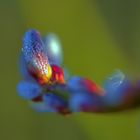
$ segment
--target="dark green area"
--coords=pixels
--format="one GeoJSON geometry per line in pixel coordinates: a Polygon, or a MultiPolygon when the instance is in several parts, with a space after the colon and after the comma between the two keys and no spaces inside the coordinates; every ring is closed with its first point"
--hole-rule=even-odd
{"type": "MultiPolygon", "coordinates": [[[[126,56],[127,54],[127,56],[131,62],[135,63],[140,65],[139,59],[140,45],[140,41],[139,37],[140,33],[140,11],[139,9],[140,5],[140,1],[138,0],[97,0],[97,2],[101,11],[101,13],[106,22],[107,22],[110,29],[110,30],[114,36],[120,47],[123,51],[126,56]]],[[[140,67],[138,67],[139,68],[140,70],[140,67]]]]}

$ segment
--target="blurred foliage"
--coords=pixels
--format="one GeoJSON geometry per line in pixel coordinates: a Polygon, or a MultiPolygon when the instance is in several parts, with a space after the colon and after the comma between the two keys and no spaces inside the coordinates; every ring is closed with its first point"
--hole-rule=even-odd
{"type": "MultiPolygon", "coordinates": [[[[139,48],[140,42],[139,38],[140,28],[140,12],[139,8],[140,4],[140,1],[136,0],[131,1],[129,0],[105,0],[97,0],[97,2],[101,11],[101,14],[108,24],[108,28],[109,26],[111,32],[114,36],[120,47],[123,51],[125,55],[126,54],[130,61],[132,60],[135,64],[140,64],[139,62],[139,58],[140,46],[139,48]]],[[[140,66],[137,67],[140,69],[140,66]]]]}
{"type": "Polygon", "coordinates": [[[53,140],[57,139],[64,140],[83,140],[93,139],[102,140],[125,140],[123,139],[131,140],[135,140],[139,139],[140,128],[139,127],[139,116],[140,112],[139,109],[136,110],[111,114],[76,114],[72,116],[64,117],[52,114],[39,114],[34,112],[29,108],[27,103],[23,101],[17,96],[16,87],[17,84],[21,78],[19,74],[18,65],[18,59],[22,44],[22,37],[25,31],[30,28],[36,28],[44,35],[49,32],[54,32],[59,36],[62,41],[64,52],[65,64],[73,74],[78,74],[85,77],[89,77],[99,83],[102,83],[103,79],[115,69],[118,68],[132,75],[138,75],[139,66],[138,65],[139,27],[139,3],[135,0],[130,2],[118,0],[105,1],[101,0],[97,1],[87,0],[67,0],[69,1],[61,0],[42,0],[38,1],[30,0],[16,0],[10,1],[0,0],[0,15],[1,19],[0,26],[1,31],[0,36],[1,45],[0,58],[1,70],[0,68],[1,78],[1,103],[0,128],[1,132],[0,139],[9,140],[7,139],[33,140],[44,139],[53,140]],[[125,56],[125,50],[127,51],[129,55],[125,56]],[[122,47],[125,47],[124,51],[121,51],[122,47]]]}

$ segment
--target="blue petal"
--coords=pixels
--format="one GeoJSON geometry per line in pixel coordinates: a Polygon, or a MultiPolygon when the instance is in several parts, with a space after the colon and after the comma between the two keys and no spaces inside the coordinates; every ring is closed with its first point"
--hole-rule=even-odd
{"type": "Polygon", "coordinates": [[[25,99],[26,99],[30,100],[36,98],[34,97],[38,97],[41,93],[42,90],[40,86],[35,83],[28,82],[24,81],[23,81],[19,83],[17,87],[17,88],[19,95],[25,99]]]}
{"type": "Polygon", "coordinates": [[[70,99],[69,103],[70,109],[74,112],[79,112],[84,111],[83,108],[84,107],[86,107],[88,111],[92,111],[94,101],[92,96],[89,94],[85,93],[81,94],[82,93],[76,93],[78,94],[73,94],[70,99]]]}
{"type": "Polygon", "coordinates": [[[50,108],[52,108],[52,109],[57,111],[58,113],[59,111],[59,109],[62,108],[67,108],[67,104],[66,101],[63,100],[63,99],[56,95],[52,93],[48,93],[44,95],[43,98],[44,101],[46,105],[50,108]]]}
{"type": "Polygon", "coordinates": [[[29,80],[35,82],[35,80],[30,74],[27,67],[27,64],[22,53],[21,52],[20,61],[19,67],[20,65],[19,69],[20,67],[20,72],[25,80],[29,80]]]}
{"type": "Polygon", "coordinates": [[[51,33],[48,35],[43,39],[45,46],[46,55],[48,56],[48,61],[49,59],[50,64],[55,64],[59,66],[61,66],[63,62],[63,56],[61,44],[59,39],[55,34],[51,33]]]}
{"type": "Polygon", "coordinates": [[[83,90],[83,85],[80,84],[80,81],[83,79],[81,77],[75,76],[73,77],[69,80],[67,84],[69,89],[71,90],[69,91],[75,92],[79,92],[83,90]]]}
{"type": "Polygon", "coordinates": [[[96,93],[98,93],[99,92],[96,84],[90,80],[88,80],[88,79],[77,76],[73,76],[68,82],[67,84],[69,89],[71,92],[72,93],[78,93],[76,92],[80,93],[79,92],[83,93],[84,92],[88,92],[89,94],[89,92],[93,94],[96,93]]]}
{"type": "Polygon", "coordinates": [[[23,49],[22,49],[26,62],[31,63],[32,63],[33,60],[36,54],[44,52],[43,43],[41,39],[41,37],[38,31],[34,30],[30,30],[26,32],[24,36],[23,43],[23,49]]]}
{"type": "Polygon", "coordinates": [[[111,107],[117,107],[121,105],[122,104],[124,100],[124,96],[125,96],[128,89],[131,85],[130,81],[128,80],[122,72],[118,71],[114,74],[104,82],[104,88],[106,92],[105,97],[104,95],[104,100],[105,104],[111,107]]]}
{"type": "Polygon", "coordinates": [[[39,79],[45,76],[47,80],[50,78],[51,72],[50,66],[49,64],[47,55],[45,54],[44,45],[41,38],[40,33],[35,30],[30,30],[26,32],[24,38],[23,42],[23,46],[22,50],[24,55],[25,61],[27,62],[29,70],[30,70],[33,75],[39,79]]]}

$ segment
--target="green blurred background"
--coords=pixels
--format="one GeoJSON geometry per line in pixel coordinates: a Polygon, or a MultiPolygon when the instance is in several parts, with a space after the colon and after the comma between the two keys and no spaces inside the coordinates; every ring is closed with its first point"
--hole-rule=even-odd
{"type": "Polygon", "coordinates": [[[30,28],[36,28],[44,35],[48,32],[54,32],[61,38],[63,46],[65,57],[64,63],[70,70],[72,74],[76,74],[92,78],[100,84],[102,83],[103,79],[115,69],[120,69],[132,76],[140,76],[139,54],[140,50],[140,41],[139,37],[140,31],[140,1],[136,0],[131,1],[125,0],[41,0],[37,1],[33,0],[0,0],[0,62],[1,66],[0,69],[1,89],[0,100],[1,98],[0,107],[1,111],[0,116],[0,140],[79,140],[140,140],[140,109],[116,113],[98,114],[76,114],[67,117],[51,114],[39,114],[30,109],[27,103],[18,97],[16,89],[16,85],[21,79],[18,68],[19,55],[22,45],[22,39],[24,32],[30,28]]]}

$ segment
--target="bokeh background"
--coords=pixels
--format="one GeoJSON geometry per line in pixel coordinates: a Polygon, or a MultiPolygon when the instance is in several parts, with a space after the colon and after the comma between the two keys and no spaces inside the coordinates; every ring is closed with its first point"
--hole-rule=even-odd
{"type": "Polygon", "coordinates": [[[140,32],[140,1],[136,0],[131,1],[127,0],[41,0],[37,1],[33,0],[0,0],[0,140],[80,140],[140,140],[140,108],[123,112],[102,114],[86,114],[82,113],[64,117],[52,114],[40,114],[35,112],[29,108],[28,103],[24,101],[17,95],[16,86],[21,79],[18,68],[19,56],[22,45],[22,38],[25,31],[31,28],[36,28],[44,35],[50,32],[56,33],[61,39],[63,45],[64,55],[64,63],[70,70],[71,74],[76,74],[91,78],[101,84],[106,77],[115,69],[120,69],[131,76],[136,77],[140,77],[140,46],[139,48],[140,42],[139,36],[140,32]]]}

